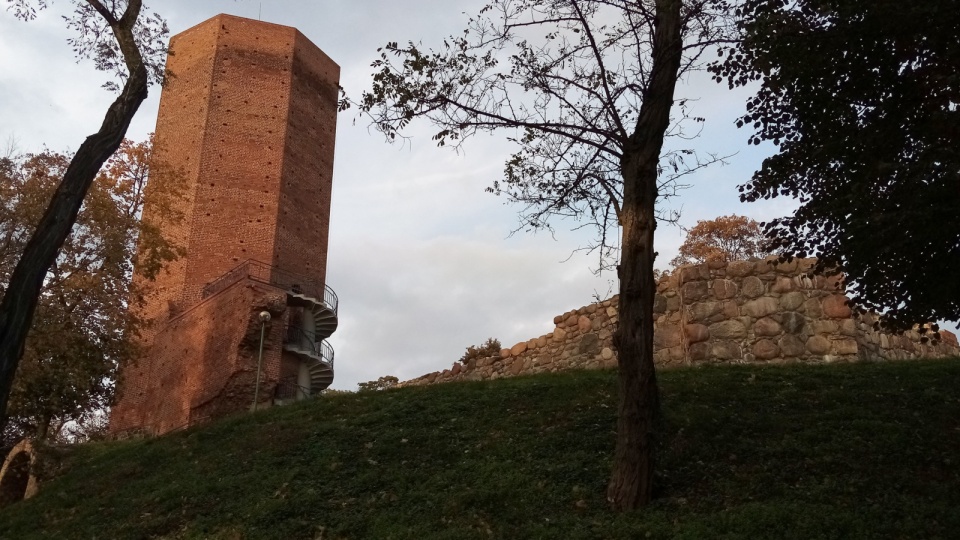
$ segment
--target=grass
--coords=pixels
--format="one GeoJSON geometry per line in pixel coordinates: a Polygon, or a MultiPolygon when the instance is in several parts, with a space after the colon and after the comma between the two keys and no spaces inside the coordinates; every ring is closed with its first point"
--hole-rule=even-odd
{"type": "Polygon", "coordinates": [[[38,497],[0,510],[0,538],[201,538],[238,539],[281,538],[469,539],[584,538],[766,538],[799,539],[952,538],[960,528],[960,361],[773,367],[733,366],[661,372],[665,425],[658,470],[658,499],[648,510],[619,514],[609,511],[603,497],[615,435],[616,379],[612,371],[573,372],[476,383],[461,383],[331,397],[239,417],[157,439],[84,446],[73,455],[63,476],[46,484],[38,497]]]}

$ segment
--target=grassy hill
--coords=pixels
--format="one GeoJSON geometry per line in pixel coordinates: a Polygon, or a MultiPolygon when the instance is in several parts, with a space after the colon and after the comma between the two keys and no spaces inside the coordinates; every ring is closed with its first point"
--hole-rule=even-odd
{"type": "Polygon", "coordinates": [[[715,367],[661,372],[665,422],[659,469],[660,497],[650,509],[618,515],[608,511],[603,497],[615,435],[616,385],[614,372],[579,372],[331,397],[243,416],[153,440],[87,445],[73,455],[63,476],[45,485],[39,497],[0,510],[0,538],[120,539],[125,538],[324,538],[568,539],[579,538],[957,538],[960,523],[960,361],[772,367],[715,367]]]}

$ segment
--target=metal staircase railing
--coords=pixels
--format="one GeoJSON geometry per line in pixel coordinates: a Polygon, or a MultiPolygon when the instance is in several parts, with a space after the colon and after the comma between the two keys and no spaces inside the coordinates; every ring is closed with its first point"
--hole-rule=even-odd
{"type": "Polygon", "coordinates": [[[334,365],[334,350],[325,339],[317,342],[313,333],[296,326],[288,326],[284,343],[309,352],[314,356],[319,358],[333,370],[334,365]]]}
{"type": "Polygon", "coordinates": [[[301,275],[281,269],[259,261],[248,259],[207,285],[202,290],[202,298],[206,298],[223,290],[240,280],[246,278],[283,289],[290,293],[304,296],[320,301],[336,315],[339,301],[335,292],[328,286],[301,275]]]}
{"type": "Polygon", "coordinates": [[[274,392],[274,400],[295,400],[311,396],[310,388],[299,385],[297,377],[287,377],[279,381],[274,392]]]}

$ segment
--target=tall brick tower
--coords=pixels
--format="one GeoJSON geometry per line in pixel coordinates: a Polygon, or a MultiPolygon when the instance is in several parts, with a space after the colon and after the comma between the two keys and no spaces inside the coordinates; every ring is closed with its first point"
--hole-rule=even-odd
{"type": "MultiPolygon", "coordinates": [[[[172,38],[167,68],[173,77],[163,90],[156,130],[155,155],[186,182],[185,197],[177,203],[184,220],[164,230],[164,235],[186,249],[186,256],[169,265],[154,282],[143,284],[149,292],[141,313],[154,323],[143,339],[146,352],[140,361],[122,371],[119,399],[112,412],[111,431],[118,434],[134,430],[157,434],[249,407],[255,398],[262,405],[306,396],[330,385],[333,375],[333,353],[324,340],[337,326],[337,297],[325,282],[339,75],[339,66],[294,28],[220,14],[172,38]]],[[[148,193],[145,216],[156,213],[148,193]]]]}

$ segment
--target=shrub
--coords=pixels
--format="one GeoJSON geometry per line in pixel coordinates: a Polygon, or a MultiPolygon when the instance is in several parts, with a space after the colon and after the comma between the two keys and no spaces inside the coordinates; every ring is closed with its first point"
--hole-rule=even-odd
{"type": "Polygon", "coordinates": [[[395,387],[399,381],[397,377],[389,375],[387,376],[383,376],[375,381],[371,381],[358,383],[358,392],[379,391],[389,389],[395,387]]]}
{"type": "Polygon", "coordinates": [[[482,345],[476,346],[471,346],[467,347],[466,351],[459,361],[466,365],[471,360],[497,355],[499,354],[502,347],[500,341],[494,338],[488,338],[482,345]]]}

